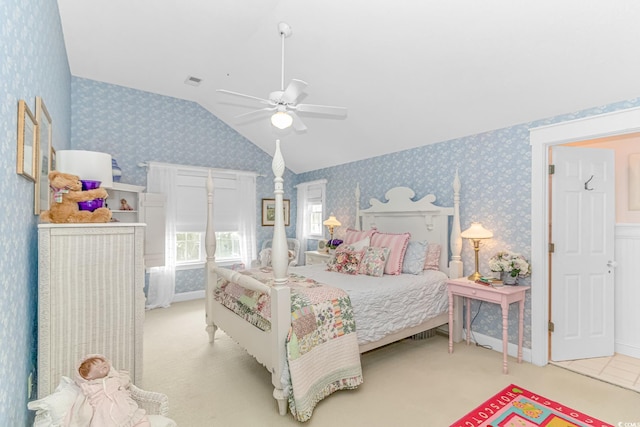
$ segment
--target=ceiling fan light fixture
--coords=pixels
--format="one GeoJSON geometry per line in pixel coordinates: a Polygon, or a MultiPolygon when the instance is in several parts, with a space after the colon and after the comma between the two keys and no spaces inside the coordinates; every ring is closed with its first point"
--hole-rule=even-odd
{"type": "Polygon", "coordinates": [[[283,111],[279,111],[271,116],[271,122],[276,128],[281,129],[285,129],[291,126],[293,122],[293,117],[287,113],[283,111]]]}

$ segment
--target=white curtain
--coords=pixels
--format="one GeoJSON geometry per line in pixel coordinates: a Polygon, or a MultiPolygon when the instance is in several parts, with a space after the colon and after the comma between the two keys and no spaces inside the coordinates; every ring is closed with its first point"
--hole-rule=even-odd
{"type": "Polygon", "coordinates": [[[319,234],[311,234],[311,214],[312,206],[322,204],[322,215],[326,216],[325,207],[327,179],[322,179],[313,181],[297,184],[297,211],[296,238],[300,241],[301,247],[298,265],[305,265],[306,261],[305,253],[308,249],[307,242],[311,239],[319,239],[323,238],[323,233],[319,234]]]}
{"type": "MultiPolygon", "coordinates": [[[[243,262],[246,268],[250,267],[253,260],[256,259],[257,246],[256,227],[257,208],[256,205],[256,180],[255,176],[243,175],[238,175],[237,181],[238,185],[239,214],[238,223],[238,230],[241,237],[240,246],[240,250],[243,262]]],[[[214,205],[215,203],[215,194],[214,196],[214,205]]]]}
{"type": "Polygon", "coordinates": [[[297,212],[296,233],[296,237],[300,242],[301,251],[300,252],[298,265],[306,265],[305,252],[307,249],[307,243],[306,230],[308,230],[308,224],[309,216],[306,211],[307,203],[307,193],[308,185],[297,185],[297,212]]]}
{"type": "Polygon", "coordinates": [[[150,163],[147,175],[147,192],[162,193],[166,195],[165,259],[165,265],[161,267],[154,267],[150,268],[149,286],[146,304],[146,309],[152,309],[162,307],[169,307],[174,296],[175,292],[176,247],[177,191],[177,171],[175,167],[150,163]]]}

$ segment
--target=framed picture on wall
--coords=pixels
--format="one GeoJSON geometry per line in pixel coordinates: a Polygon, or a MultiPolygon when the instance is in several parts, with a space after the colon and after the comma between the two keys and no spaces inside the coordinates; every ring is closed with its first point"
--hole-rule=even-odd
{"type": "MultiPolygon", "coordinates": [[[[262,199],[262,226],[275,226],[275,199],[262,199]]],[[[284,221],[284,225],[289,227],[290,219],[290,199],[283,199],[284,221]]]]}
{"type": "Polygon", "coordinates": [[[36,182],[37,168],[37,130],[37,123],[34,116],[24,100],[19,100],[18,109],[18,128],[17,151],[17,173],[32,181],[36,182]]]}
{"type": "Polygon", "coordinates": [[[38,140],[38,164],[39,166],[36,177],[35,190],[35,214],[38,215],[42,212],[49,209],[50,196],[48,175],[51,170],[52,152],[52,120],[44,102],[41,97],[36,96],[36,113],[35,115],[38,126],[37,138],[38,140]]]}

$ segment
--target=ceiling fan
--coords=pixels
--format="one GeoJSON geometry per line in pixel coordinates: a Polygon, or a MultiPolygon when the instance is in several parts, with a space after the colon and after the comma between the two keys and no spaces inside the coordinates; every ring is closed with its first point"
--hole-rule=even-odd
{"type": "Polygon", "coordinates": [[[277,91],[271,92],[267,99],[222,89],[218,89],[217,92],[237,96],[254,100],[266,105],[266,107],[236,116],[235,119],[245,119],[268,112],[275,112],[271,117],[271,121],[274,126],[280,129],[285,129],[291,126],[297,131],[305,131],[307,128],[296,112],[307,113],[312,113],[342,117],[346,117],[347,113],[347,109],[342,107],[297,103],[299,97],[304,91],[308,84],[302,80],[292,79],[286,88],[284,86],[284,67],[285,39],[292,35],[291,27],[282,21],[278,26],[279,33],[281,37],[282,47],[281,88],[277,91]]]}

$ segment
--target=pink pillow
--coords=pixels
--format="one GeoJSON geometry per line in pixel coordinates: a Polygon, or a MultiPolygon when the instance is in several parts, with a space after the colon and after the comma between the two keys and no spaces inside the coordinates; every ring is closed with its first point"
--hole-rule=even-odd
{"type": "Polygon", "coordinates": [[[432,243],[428,244],[427,253],[424,266],[424,270],[440,270],[439,262],[440,264],[441,246],[438,244],[432,243]]]}
{"type": "Polygon", "coordinates": [[[395,234],[389,233],[383,233],[375,232],[371,238],[371,246],[376,247],[386,247],[390,249],[390,253],[384,270],[384,274],[395,275],[401,274],[404,257],[410,237],[410,233],[395,234]]]}
{"type": "Polygon", "coordinates": [[[373,235],[377,230],[373,228],[369,230],[363,231],[347,228],[343,244],[349,245],[355,243],[373,235]]]}
{"type": "Polygon", "coordinates": [[[363,255],[363,251],[354,251],[346,249],[342,249],[338,248],[335,253],[335,256],[331,258],[327,265],[327,271],[332,271],[341,273],[354,275],[359,273],[358,272],[360,261],[363,255]]]}

